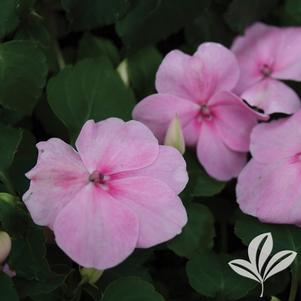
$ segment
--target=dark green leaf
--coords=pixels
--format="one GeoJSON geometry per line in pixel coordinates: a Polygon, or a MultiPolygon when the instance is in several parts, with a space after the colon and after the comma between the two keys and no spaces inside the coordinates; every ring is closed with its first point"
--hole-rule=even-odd
{"type": "Polygon", "coordinates": [[[143,49],[128,57],[127,61],[128,65],[128,69],[130,82],[136,94],[139,99],[148,95],[154,92],[155,84],[155,76],[159,66],[162,60],[162,56],[157,49],[152,47],[148,47],[143,49]]]}
{"type": "Polygon", "coordinates": [[[85,59],[74,66],[70,66],[66,68],[50,80],[47,89],[48,99],[50,106],[57,116],[66,126],[74,138],[78,133],[85,121],[89,119],[94,119],[97,121],[113,116],[125,119],[130,119],[132,109],[135,103],[132,93],[129,89],[125,87],[119,76],[110,63],[104,56],[96,59],[85,59]]]}
{"type": "Polygon", "coordinates": [[[285,1],[284,12],[287,14],[286,18],[289,24],[292,25],[300,25],[301,23],[301,4],[300,0],[287,0],[285,1]]]}
{"type": "Polygon", "coordinates": [[[205,7],[209,4],[209,0],[200,1],[200,0],[151,0],[147,1],[135,1],[132,7],[122,20],[117,22],[117,31],[127,48],[132,51],[154,43],[178,31],[182,27],[193,20],[197,16],[201,15],[205,7]]]}
{"type": "Polygon", "coordinates": [[[192,204],[187,207],[188,218],[188,222],[184,228],[181,234],[174,239],[168,243],[168,247],[172,250],[178,255],[190,258],[197,250],[205,250],[211,248],[213,245],[213,239],[215,234],[214,225],[214,220],[212,215],[208,208],[202,205],[196,204],[192,204]]]}
{"type": "Polygon", "coordinates": [[[222,254],[218,255],[214,253],[201,253],[196,255],[187,263],[187,273],[190,285],[200,294],[212,298],[231,300],[237,300],[247,295],[249,291],[253,289],[256,285],[256,283],[250,279],[244,278],[238,275],[229,267],[228,262],[235,258],[222,254]]]}
{"type": "Polygon", "coordinates": [[[138,278],[134,277],[128,277],[126,278],[122,278],[116,281],[109,285],[105,291],[102,301],[132,301],[136,300],[151,301],[164,301],[163,297],[159,293],[155,291],[154,287],[149,283],[138,278]]]}
{"type": "Polygon", "coordinates": [[[113,23],[122,16],[128,7],[129,1],[127,0],[88,0],[84,1],[80,0],[62,0],[62,4],[68,15],[69,19],[72,23],[72,27],[76,30],[90,29],[94,27],[108,25],[113,23]]]}
{"type": "Polygon", "coordinates": [[[13,283],[12,279],[5,274],[1,272],[0,273],[0,287],[1,301],[19,301],[19,298],[15,289],[13,283]]]}
{"type": "Polygon", "coordinates": [[[204,197],[208,197],[213,196],[221,192],[224,188],[226,184],[225,182],[221,182],[214,179],[209,176],[204,170],[198,161],[195,155],[187,151],[184,156],[186,160],[189,177],[189,182],[184,192],[189,194],[189,195],[198,197],[200,196],[204,197]]]}
{"type": "Polygon", "coordinates": [[[15,0],[1,0],[0,15],[0,38],[4,37],[7,34],[11,32],[17,27],[19,20],[19,18],[17,12],[17,1],[15,0]]]}
{"type": "Polygon", "coordinates": [[[94,37],[94,36],[88,33],[83,36],[83,37],[80,42],[79,47],[79,53],[78,55],[80,59],[87,58],[93,58],[101,56],[105,56],[111,61],[114,66],[117,66],[120,60],[118,51],[116,47],[111,41],[107,39],[94,37]]]}
{"type": "Polygon", "coordinates": [[[0,193],[0,222],[4,230],[8,232],[11,236],[16,237],[24,234],[27,229],[27,227],[30,223],[29,217],[21,206],[17,199],[13,196],[9,194],[5,193],[0,193]]]}
{"type": "Polygon", "coordinates": [[[246,27],[252,23],[256,21],[260,20],[264,17],[274,9],[278,3],[278,0],[243,0],[245,1],[237,0],[233,0],[229,6],[227,12],[226,10],[225,19],[232,30],[239,32],[243,32],[246,27]]]}
{"type": "Polygon", "coordinates": [[[31,113],[36,104],[44,86],[47,72],[47,65],[45,56],[34,43],[27,41],[12,41],[0,44],[0,103],[6,108],[22,112],[27,114],[31,113]]]}

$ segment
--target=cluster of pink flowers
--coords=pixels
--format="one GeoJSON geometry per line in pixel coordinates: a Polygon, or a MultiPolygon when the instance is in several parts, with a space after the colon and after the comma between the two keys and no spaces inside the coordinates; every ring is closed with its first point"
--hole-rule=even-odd
{"type": "Polygon", "coordinates": [[[157,94],[151,95],[139,102],[133,112],[134,121],[125,122],[114,117],[100,122],[87,121],[83,127],[76,142],[76,149],[56,138],[38,144],[39,154],[37,164],[27,175],[31,182],[30,187],[23,199],[35,222],[53,230],[57,244],[65,253],[82,266],[106,269],[118,264],[131,254],[135,248],[147,248],[166,241],[179,234],[187,221],[186,211],[178,195],[184,189],[188,179],[185,162],[181,154],[174,147],[158,145],[164,141],[167,130],[176,116],[179,120],[186,145],[195,149],[198,159],[209,175],[224,182],[238,176],[237,191],[238,201],[242,210],[268,222],[301,224],[301,213],[298,209],[301,195],[298,183],[301,172],[301,112],[297,113],[288,119],[255,125],[260,121],[266,121],[270,113],[279,112],[291,114],[300,110],[300,100],[293,90],[279,80],[301,80],[301,28],[277,28],[258,23],[246,30],[245,35],[236,39],[232,47],[232,51],[217,43],[203,43],[192,56],[177,50],[170,52],[164,59],[157,73],[156,82],[157,94]],[[246,104],[244,100],[251,105],[263,110],[264,114],[259,113],[246,104]],[[253,158],[245,167],[250,146],[253,158]]]}

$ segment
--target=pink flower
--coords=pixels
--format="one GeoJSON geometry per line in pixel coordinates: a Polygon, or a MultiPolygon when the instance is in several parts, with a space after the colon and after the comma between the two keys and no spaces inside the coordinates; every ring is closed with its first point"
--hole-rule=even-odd
{"type": "Polygon", "coordinates": [[[268,124],[261,124],[256,126],[251,135],[251,152],[253,157],[240,174],[238,179],[237,190],[237,200],[242,211],[246,213],[257,217],[264,222],[273,223],[285,223],[301,225],[301,124],[301,110],[291,117],[275,121],[268,124]]]}
{"type": "Polygon", "coordinates": [[[281,112],[289,114],[296,112],[300,107],[300,100],[297,94],[289,87],[277,79],[284,80],[290,80],[301,81],[301,28],[280,28],[272,26],[268,26],[261,23],[256,23],[248,28],[244,36],[235,39],[232,48],[238,59],[241,70],[241,74],[239,82],[236,88],[236,92],[251,105],[263,109],[266,114],[277,112],[281,112]]]}
{"type": "Polygon", "coordinates": [[[111,118],[101,122],[87,121],[83,127],[76,142],[77,151],[59,139],[54,138],[37,144],[39,151],[37,164],[26,176],[31,180],[30,187],[23,199],[35,223],[50,227],[54,232],[57,244],[65,253],[82,266],[100,269],[106,269],[118,264],[131,254],[135,248],[147,248],[166,241],[180,233],[187,220],[185,208],[177,195],[183,190],[188,180],[185,161],[179,152],[172,147],[160,146],[151,131],[142,124],[136,121],[125,122],[116,118],[111,118]]]}
{"type": "Polygon", "coordinates": [[[145,98],[136,106],[133,112],[133,118],[142,122],[148,126],[162,142],[163,141],[168,127],[175,116],[179,116],[186,144],[190,146],[196,146],[198,159],[211,176],[223,181],[237,176],[246,162],[246,153],[249,148],[249,135],[251,130],[256,123],[258,115],[246,106],[241,99],[229,91],[235,87],[239,77],[239,69],[237,61],[231,51],[216,43],[203,43],[192,57],[177,50],[172,51],[166,56],[158,70],[156,80],[156,88],[158,93],[145,98]]]}

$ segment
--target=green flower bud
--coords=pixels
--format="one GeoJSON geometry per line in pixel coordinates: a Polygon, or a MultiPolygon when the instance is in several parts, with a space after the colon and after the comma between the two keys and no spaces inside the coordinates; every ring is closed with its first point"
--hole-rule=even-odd
{"type": "Polygon", "coordinates": [[[126,86],[129,86],[130,78],[129,80],[128,63],[126,59],[122,61],[117,68],[117,72],[118,72],[122,80],[126,86]]]}
{"type": "Polygon", "coordinates": [[[103,272],[102,270],[98,270],[93,268],[80,268],[80,273],[82,278],[81,282],[82,284],[85,283],[95,284],[100,278],[102,276],[103,272]]]}
{"type": "Polygon", "coordinates": [[[6,232],[2,231],[0,231],[0,264],[1,264],[5,261],[9,254],[11,250],[11,245],[12,245],[10,236],[6,232]]]}
{"type": "Polygon", "coordinates": [[[177,115],[172,119],[172,121],[170,123],[169,127],[168,127],[164,142],[165,145],[172,146],[179,150],[181,154],[184,154],[185,150],[185,142],[182,130],[180,121],[177,115]]]}

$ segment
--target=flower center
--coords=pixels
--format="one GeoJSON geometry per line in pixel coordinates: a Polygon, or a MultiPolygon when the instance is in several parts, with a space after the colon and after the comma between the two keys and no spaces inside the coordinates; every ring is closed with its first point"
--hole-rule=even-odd
{"type": "Polygon", "coordinates": [[[107,181],[108,181],[110,177],[99,172],[100,171],[94,170],[89,176],[89,182],[92,182],[94,185],[99,186],[105,190],[107,190],[109,189],[107,181]]]}
{"type": "Polygon", "coordinates": [[[273,70],[272,69],[268,64],[263,64],[260,69],[261,74],[265,77],[269,77],[272,73],[273,70]]]}
{"type": "Polygon", "coordinates": [[[201,105],[200,108],[198,116],[198,120],[201,121],[206,120],[204,119],[209,120],[213,117],[212,116],[211,112],[208,106],[206,105],[201,105]]]}

